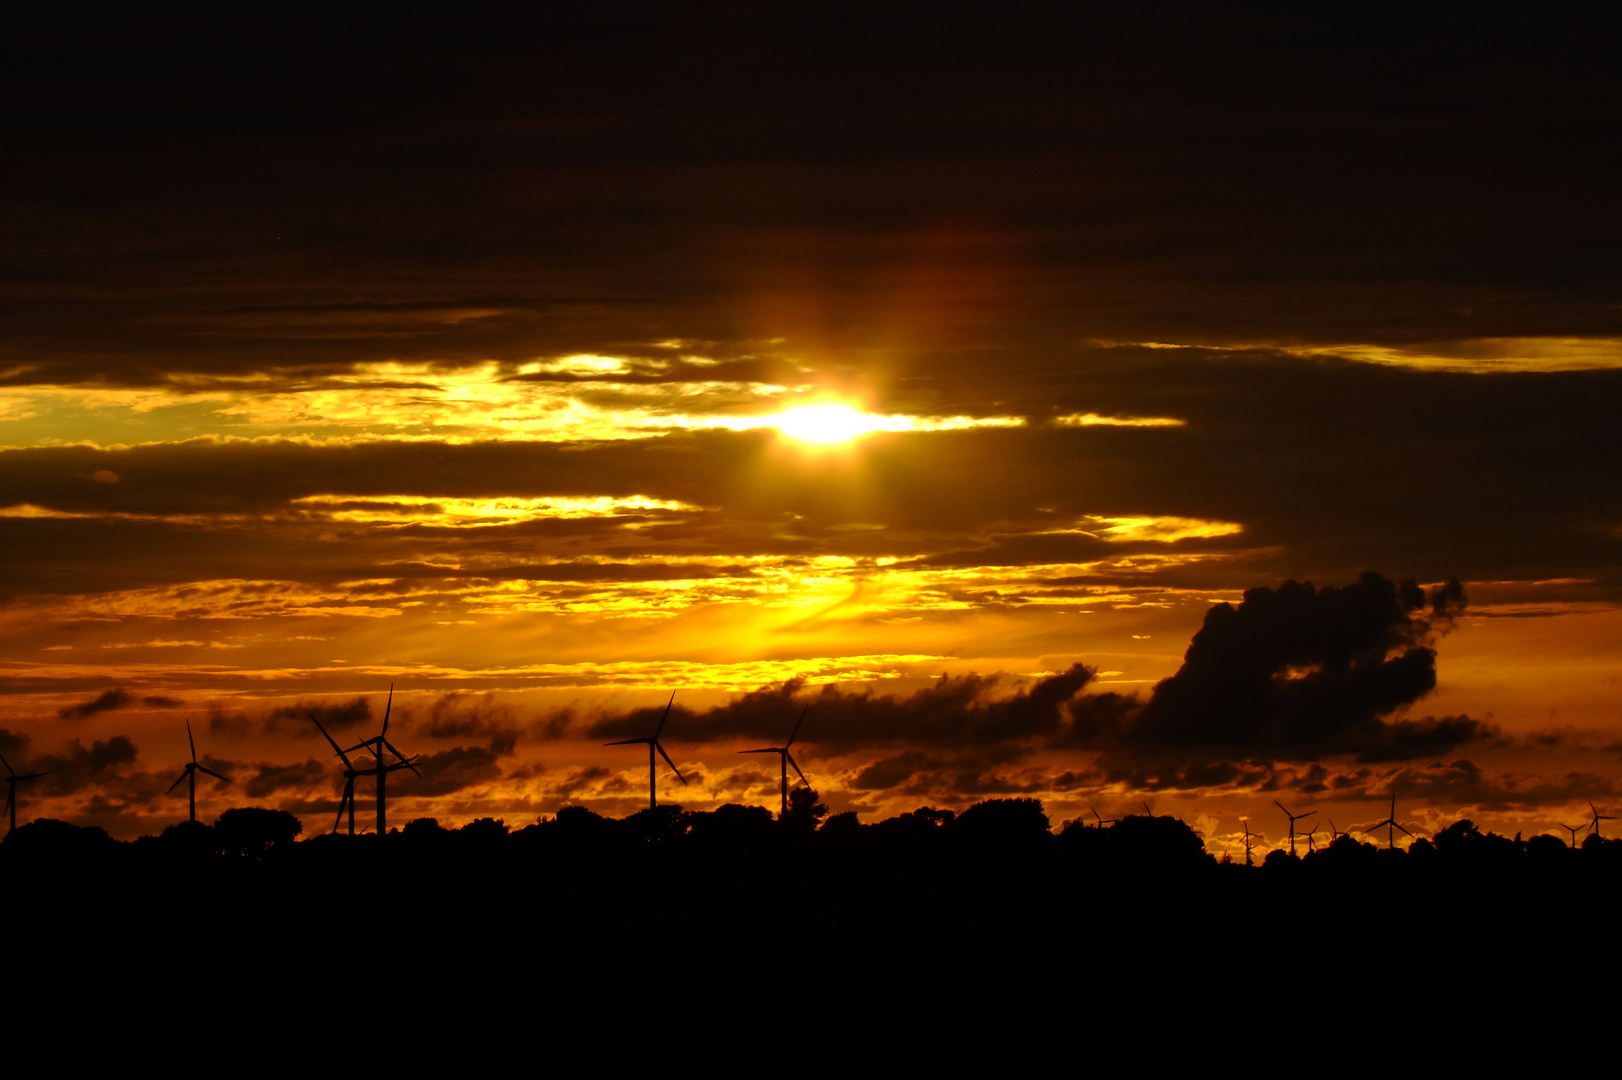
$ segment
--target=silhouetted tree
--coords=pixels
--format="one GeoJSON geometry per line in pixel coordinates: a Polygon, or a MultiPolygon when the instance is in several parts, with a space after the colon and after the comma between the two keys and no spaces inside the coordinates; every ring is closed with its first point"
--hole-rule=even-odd
{"type": "Polygon", "coordinates": [[[975,804],[951,821],[951,831],[957,840],[979,847],[996,847],[1004,849],[1027,849],[1051,840],[1049,821],[1040,801],[1032,798],[986,800],[975,804]]]}
{"type": "Polygon", "coordinates": [[[214,828],[221,850],[230,855],[254,858],[260,857],[272,850],[292,845],[296,836],[302,831],[302,822],[290,812],[265,808],[252,807],[231,809],[223,813],[215,822],[214,828]]]}
{"type": "Polygon", "coordinates": [[[671,803],[643,809],[623,820],[622,825],[626,832],[646,841],[659,843],[671,841],[685,834],[687,827],[684,812],[680,806],[671,803]]]}
{"type": "Polygon", "coordinates": [[[813,789],[802,787],[791,791],[789,797],[789,809],[784,822],[793,830],[806,832],[814,831],[828,812],[828,808],[820,802],[817,792],[813,789]]]}
{"type": "Polygon", "coordinates": [[[218,839],[214,828],[201,822],[184,821],[166,827],[151,845],[154,853],[163,858],[184,861],[197,861],[216,854],[219,850],[218,839]]]}
{"type": "Polygon", "coordinates": [[[95,865],[117,856],[119,845],[103,829],[93,826],[83,827],[55,819],[43,818],[22,825],[6,834],[3,843],[8,857],[39,863],[69,867],[95,865]]]}
{"type": "Polygon", "coordinates": [[[862,827],[856,811],[846,811],[831,815],[825,819],[819,830],[820,834],[842,842],[858,836],[862,827]]]}

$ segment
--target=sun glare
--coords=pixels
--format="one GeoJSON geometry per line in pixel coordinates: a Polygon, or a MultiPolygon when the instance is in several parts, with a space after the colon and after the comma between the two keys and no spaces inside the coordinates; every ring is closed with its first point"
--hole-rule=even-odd
{"type": "Polygon", "coordinates": [[[832,404],[799,407],[787,410],[773,419],[772,424],[784,434],[798,440],[820,444],[830,444],[847,441],[861,435],[890,427],[889,418],[865,414],[848,406],[832,404]]]}

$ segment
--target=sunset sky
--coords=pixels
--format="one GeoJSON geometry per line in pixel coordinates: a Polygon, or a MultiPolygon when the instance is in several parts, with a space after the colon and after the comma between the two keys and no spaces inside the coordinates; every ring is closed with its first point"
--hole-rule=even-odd
{"type": "Polygon", "coordinates": [[[1239,852],[1244,820],[1276,847],[1286,834],[1275,800],[1345,829],[1397,814],[1419,836],[1462,816],[1513,835],[1622,809],[1622,68],[1616,28],[1575,14],[1374,8],[1222,14],[1213,7],[1057,6],[594,4],[464,6],[431,15],[342,16],[319,4],[226,22],[145,10],[16,12],[0,49],[0,751],[17,771],[50,771],[22,788],[20,819],[56,816],[133,838],[185,818],[186,722],[204,763],[236,783],[198,785],[200,818],[243,804],[291,809],[311,833],[331,829],[343,779],[309,712],[349,743],[374,734],[392,683],[391,741],[423,763],[391,778],[391,819],[531,821],[571,804],[621,816],[647,804],[645,751],[602,744],[649,732],[674,691],[665,744],[691,786],[660,769],[661,802],[777,805],[776,762],[735,751],[779,742],[808,705],[798,759],[830,808],[872,820],[908,809],[1033,795],[1054,820],[1155,808],[1202,829],[1212,852],[1239,852]]]}

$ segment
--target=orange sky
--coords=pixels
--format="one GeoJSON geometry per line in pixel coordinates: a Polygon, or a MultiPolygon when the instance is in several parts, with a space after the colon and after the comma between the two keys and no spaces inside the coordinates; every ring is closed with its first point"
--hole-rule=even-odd
{"type": "MultiPolygon", "coordinates": [[[[374,37],[338,22],[317,42],[288,27],[33,27],[6,54],[26,89],[13,105],[0,302],[0,754],[52,775],[23,788],[24,816],[56,816],[138,836],[181,818],[187,721],[205,761],[236,783],[199,789],[200,816],[244,804],[279,805],[329,829],[342,783],[308,711],[356,740],[370,734],[394,685],[391,739],[424,759],[424,778],[400,779],[394,820],[496,816],[517,824],[575,802],[622,815],[647,798],[640,747],[605,748],[677,692],[666,744],[692,785],[661,775],[661,797],[695,807],[776,801],[775,767],[734,751],[780,738],[809,703],[800,761],[830,806],[874,816],[1013,793],[1041,797],[1054,821],[1151,805],[1197,825],[1214,851],[1236,851],[1245,818],[1275,846],[1285,833],[1274,799],[1344,828],[1381,818],[1391,795],[1416,834],[1465,816],[1505,833],[1546,831],[1622,804],[1617,406],[1622,366],[1612,158],[1615,64],[1584,27],[1479,27],[1470,49],[1439,46],[1417,64],[1410,33],[1361,51],[1331,25],[1254,29],[1193,15],[1172,28],[1093,14],[940,27],[926,40],[880,17],[733,14],[612,24],[527,13],[374,37]],[[1336,735],[1263,737],[1220,726],[1222,675],[1181,720],[1163,690],[1214,606],[1292,580],[1348,589],[1367,570],[1432,591],[1457,578],[1462,610],[1391,618],[1384,660],[1434,648],[1434,684],[1367,705],[1326,698],[1313,717],[1350,709],[1336,735]],[[1078,663],[1094,673],[1036,726],[986,733],[1078,663]],[[1138,695],[1103,735],[1081,730],[1109,695],[1138,695]],[[1380,78],[1340,79],[1354,55],[1380,78]]],[[[1256,670],[1282,692],[1354,655],[1325,653],[1256,670]]],[[[1334,637],[1335,601],[1259,633],[1334,637]]]]}

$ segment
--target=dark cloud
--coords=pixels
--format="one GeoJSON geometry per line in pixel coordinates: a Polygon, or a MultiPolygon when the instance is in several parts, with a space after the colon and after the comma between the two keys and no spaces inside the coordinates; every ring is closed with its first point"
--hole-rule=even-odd
{"type": "Polygon", "coordinates": [[[114,688],[103,693],[94,699],[70,706],[65,706],[58,710],[59,717],[66,719],[83,719],[100,713],[124,708],[134,703],[136,699],[121,688],[114,688]]]}
{"type": "Polygon", "coordinates": [[[1384,718],[1427,695],[1436,685],[1435,653],[1428,643],[1447,628],[1466,600],[1457,580],[1433,590],[1428,597],[1413,581],[1397,584],[1369,571],[1351,586],[1320,588],[1291,581],[1278,588],[1249,589],[1238,608],[1224,602],[1211,608],[1176,674],[1158,683],[1140,710],[1119,711],[1084,702],[1077,710],[1079,731],[1113,742],[1151,747],[1234,748],[1298,758],[1324,752],[1354,752],[1369,760],[1397,760],[1431,754],[1489,734],[1487,726],[1467,717],[1389,722],[1384,718]]]}
{"type": "Polygon", "coordinates": [[[274,709],[264,720],[263,729],[267,732],[318,737],[319,733],[310,719],[313,715],[329,731],[341,730],[372,722],[371,700],[364,696],[358,696],[348,702],[337,704],[314,702],[303,702],[274,709]]]}
{"type": "MultiPolygon", "coordinates": [[[[1008,692],[1005,676],[947,676],[907,696],[884,696],[826,686],[808,695],[801,680],[759,689],[701,713],[674,706],[664,737],[672,743],[784,738],[801,709],[809,710],[799,738],[829,755],[864,747],[907,747],[906,752],[869,764],[860,775],[860,787],[893,788],[924,766],[921,748],[991,751],[1009,761],[1042,746],[1098,747],[1119,754],[1196,754],[1204,762],[1259,754],[1295,760],[1326,753],[1354,754],[1367,761],[1405,760],[1446,751],[1493,734],[1491,726],[1466,716],[1416,719],[1391,717],[1435,688],[1434,637],[1447,629],[1466,601],[1456,580],[1425,593],[1412,581],[1399,584],[1367,572],[1353,585],[1320,588],[1291,581],[1278,588],[1251,588],[1237,607],[1223,602],[1210,609],[1178,672],[1157,685],[1147,699],[1110,692],[1084,694],[1095,673],[1081,663],[1008,692]]],[[[640,737],[654,730],[664,709],[653,707],[599,719],[587,729],[588,737],[609,740],[640,737]]],[[[1182,757],[1173,772],[1185,779],[1156,782],[1187,787],[1188,761],[1182,757]]]]}
{"type": "Polygon", "coordinates": [[[1571,772],[1556,780],[1539,776],[1512,773],[1490,774],[1472,759],[1460,759],[1449,762],[1437,762],[1423,768],[1404,768],[1389,779],[1389,789],[1403,799],[1411,799],[1434,805],[1473,806],[1489,811],[1567,805],[1591,799],[1610,799],[1616,795],[1615,783],[1610,779],[1590,774],[1571,772]]]}
{"type": "Polygon", "coordinates": [[[249,777],[243,785],[243,792],[250,798],[263,798],[280,791],[290,790],[304,792],[314,789],[326,778],[328,768],[319,761],[309,760],[304,762],[285,765],[262,763],[258,765],[253,776],[249,777]]]}
{"type": "MultiPolygon", "coordinates": [[[[830,685],[803,697],[804,681],[794,679],[780,686],[762,688],[699,714],[675,705],[665,732],[666,741],[700,743],[741,738],[786,739],[802,709],[808,710],[798,738],[830,754],[854,747],[902,744],[949,747],[988,747],[1025,743],[1036,738],[1058,736],[1064,728],[1066,703],[1094,677],[1089,669],[1079,666],[1000,696],[1005,680],[999,676],[946,676],[904,698],[844,691],[830,685]]],[[[664,707],[652,707],[597,721],[587,730],[588,737],[608,740],[639,737],[654,731],[664,707]]]]}
{"type": "Polygon", "coordinates": [[[105,740],[97,740],[87,749],[76,739],[71,741],[64,752],[36,756],[28,762],[30,771],[45,772],[48,776],[40,781],[41,793],[56,795],[72,794],[92,786],[102,785],[120,773],[120,767],[134,763],[138,756],[138,748],[128,736],[117,735],[105,740]]]}
{"type": "Polygon", "coordinates": [[[486,746],[459,747],[423,756],[415,763],[420,776],[408,772],[396,773],[390,781],[390,791],[401,796],[431,797],[452,794],[471,786],[496,780],[502,776],[499,760],[510,752],[510,747],[486,746]]]}
{"type": "Polygon", "coordinates": [[[480,737],[489,738],[491,747],[504,755],[511,752],[519,737],[519,728],[515,712],[511,707],[497,701],[493,693],[480,695],[453,693],[442,696],[431,705],[426,719],[414,721],[412,727],[413,734],[435,739],[464,739],[480,737]]]}
{"type": "Polygon", "coordinates": [[[851,782],[851,787],[860,790],[884,790],[896,787],[908,780],[931,759],[921,751],[911,750],[876,761],[860,770],[851,782]]]}
{"type": "Polygon", "coordinates": [[[159,695],[137,697],[120,688],[114,688],[103,693],[93,699],[74,705],[62,707],[58,711],[58,717],[65,719],[83,719],[100,713],[126,708],[138,703],[149,708],[177,708],[185,706],[185,701],[159,695]]]}

